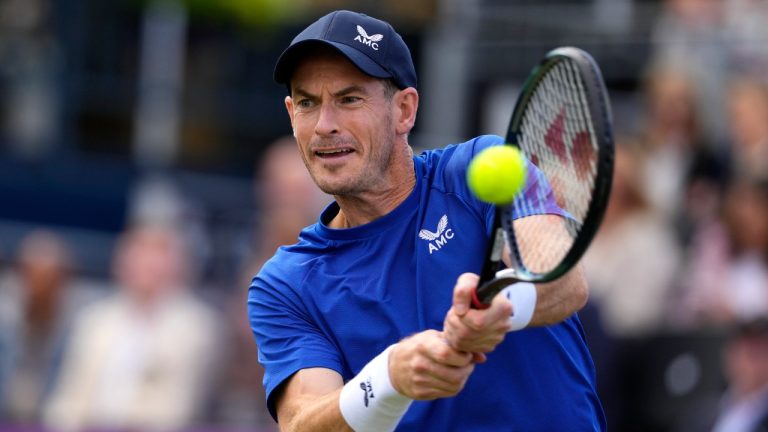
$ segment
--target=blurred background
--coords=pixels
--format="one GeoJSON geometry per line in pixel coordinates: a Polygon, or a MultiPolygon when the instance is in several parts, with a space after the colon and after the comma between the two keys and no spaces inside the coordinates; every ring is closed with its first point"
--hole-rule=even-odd
{"type": "Polygon", "coordinates": [[[249,280],[279,245],[293,243],[301,227],[311,223],[330,198],[316,192],[297,155],[282,101],[287,91],[270,80],[275,59],[298,31],[330,9],[349,8],[389,20],[410,45],[420,79],[421,109],[411,141],[416,151],[459,142],[481,133],[503,134],[522,81],[544,53],[557,46],[574,45],[591,52],[601,66],[612,100],[618,149],[613,195],[602,229],[584,261],[593,294],[581,314],[598,373],[598,382],[612,431],[752,431],[768,419],[768,9],[767,0],[103,0],[0,0],[0,428],[31,430],[276,430],[264,407],[261,373],[244,306],[249,280]]]}

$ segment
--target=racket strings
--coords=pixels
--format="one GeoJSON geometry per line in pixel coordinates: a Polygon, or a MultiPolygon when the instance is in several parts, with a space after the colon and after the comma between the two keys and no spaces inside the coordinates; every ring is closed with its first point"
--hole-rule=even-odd
{"type": "Polygon", "coordinates": [[[519,196],[514,205],[526,212],[552,214],[554,210],[548,207],[552,197],[559,208],[566,212],[568,217],[548,217],[546,223],[529,223],[515,224],[515,255],[521,260],[518,264],[527,271],[542,274],[550,272],[563,261],[579,232],[588,212],[592,199],[597,171],[598,142],[593,127],[589,102],[578,67],[568,60],[563,60],[552,66],[538,83],[533,92],[522,118],[518,143],[523,152],[533,164],[539,168],[538,178],[533,179],[539,183],[532,193],[519,196]],[[542,237],[548,239],[546,244],[541,244],[542,237]]]}

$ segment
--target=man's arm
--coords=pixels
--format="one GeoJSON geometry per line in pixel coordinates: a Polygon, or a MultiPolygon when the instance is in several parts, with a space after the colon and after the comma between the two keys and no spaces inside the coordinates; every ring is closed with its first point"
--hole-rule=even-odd
{"type": "MultiPolygon", "coordinates": [[[[563,257],[570,249],[573,243],[573,238],[567,232],[561,216],[551,215],[537,215],[514,220],[514,229],[522,256],[527,258],[526,267],[544,272],[553,268],[560,263],[563,257]]],[[[576,265],[573,269],[557,280],[548,283],[536,285],[537,297],[535,310],[529,326],[544,326],[553,324],[563,321],[582,308],[586,304],[588,297],[588,286],[580,266],[576,265]]],[[[507,252],[505,259],[508,266],[511,262],[507,252]]]]}
{"type": "MultiPolygon", "coordinates": [[[[511,328],[508,322],[509,314],[514,311],[512,306],[504,296],[496,295],[489,309],[484,310],[470,309],[471,293],[478,283],[479,277],[474,274],[468,273],[461,275],[454,290],[452,308],[448,311],[444,324],[444,333],[448,342],[454,347],[463,351],[479,353],[490,353],[503,340],[506,333],[511,328]]],[[[536,215],[515,220],[515,231],[522,256],[527,257],[526,265],[531,269],[545,272],[557,265],[572,246],[573,240],[566,230],[562,217],[554,215],[536,215]]],[[[535,308],[528,326],[545,326],[563,321],[582,308],[586,303],[588,296],[587,284],[580,267],[577,265],[562,277],[554,281],[535,285],[535,308]]],[[[509,250],[506,250],[504,260],[510,266],[509,250]]]]}
{"type": "MultiPolygon", "coordinates": [[[[462,389],[474,367],[472,354],[457,351],[446,344],[442,333],[434,330],[428,330],[414,335],[393,346],[389,353],[385,374],[389,374],[389,381],[398,394],[410,399],[425,400],[454,396],[462,389]]],[[[281,431],[352,431],[344,416],[340,404],[340,399],[344,385],[342,377],[335,371],[323,368],[311,368],[301,370],[288,379],[276,400],[277,413],[281,431]]],[[[359,393],[362,401],[364,391],[358,388],[352,390],[359,393]]],[[[351,382],[353,386],[359,384],[351,382]]],[[[373,416],[376,411],[371,410],[373,416]]]]}
{"type": "Polygon", "coordinates": [[[276,399],[276,406],[280,429],[282,431],[300,431],[323,430],[351,431],[341,414],[338,400],[344,383],[340,374],[330,369],[322,368],[310,368],[301,370],[288,379],[276,399]]]}

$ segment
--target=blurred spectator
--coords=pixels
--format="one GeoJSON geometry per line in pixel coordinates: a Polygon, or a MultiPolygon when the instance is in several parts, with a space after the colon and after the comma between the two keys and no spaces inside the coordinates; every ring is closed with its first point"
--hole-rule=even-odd
{"type": "Polygon", "coordinates": [[[663,328],[665,307],[680,258],[680,252],[670,225],[650,204],[640,181],[644,158],[635,139],[620,138],[617,142],[613,184],[609,203],[600,230],[583,259],[584,270],[590,286],[590,299],[586,308],[578,313],[588,335],[598,378],[599,391],[605,407],[609,429],[626,430],[627,393],[622,386],[628,377],[622,376],[627,367],[624,352],[627,348],[623,341],[641,339],[651,336],[663,328]]]}
{"type": "Polygon", "coordinates": [[[60,57],[58,42],[54,35],[51,16],[52,2],[44,0],[6,0],[0,3],[0,87],[3,91],[3,97],[0,102],[2,128],[8,139],[5,143],[19,156],[35,159],[43,157],[52,149],[57,132],[60,103],[56,86],[56,75],[60,57]]]}
{"type": "Polygon", "coordinates": [[[254,343],[245,307],[247,290],[250,280],[278,247],[295,243],[301,230],[316,221],[324,203],[323,195],[315,185],[305,168],[293,137],[289,136],[277,140],[270,145],[256,169],[254,189],[259,211],[253,243],[252,255],[246,264],[239,292],[228,306],[229,324],[226,357],[221,380],[217,384],[215,393],[214,420],[220,424],[248,426],[257,425],[266,430],[272,430],[275,426],[267,411],[264,390],[262,384],[263,370],[258,361],[258,351],[254,343]]]}
{"type": "Polygon", "coordinates": [[[134,184],[129,197],[129,209],[128,220],[130,225],[158,225],[173,226],[176,232],[184,238],[184,243],[187,248],[185,259],[189,261],[186,266],[187,277],[197,280],[203,277],[206,263],[210,261],[212,253],[208,230],[203,226],[204,212],[199,207],[192,194],[185,194],[178,184],[178,181],[168,176],[156,173],[142,175],[134,184]]]}
{"type": "Polygon", "coordinates": [[[136,226],[122,236],[116,248],[113,271],[119,289],[115,294],[83,310],[74,323],[58,380],[45,410],[45,423],[60,430],[77,430],[85,428],[172,429],[188,426],[194,422],[205,399],[215,357],[218,334],[214,315],[207,305],[199,301],[189,290],[187,251],[179,234],[173,228],[161,226],[136,226]]]}
{"type": "Polygon", "coordinates": [[[677,230],[685,248],[689,248],[692,238],[697,232],[720,218],[720,211],[724,188],[730,172],[728,155],[726,151],[712,152],[701,150],[694,155],[684,183],[683,196],[678,204],[679,214],[677,221],[677,230]]]}
{"type": "Polygon", "coordinates": [[[748,176],[768,178],[768,85],[756,77],[744,76],[738,76],[732,79],[728,88],[727,110],[733,157],[733,171],[741,173],[748,176]]]}
{"type": "Polygon", "coordinates": [[[734,179],[727,188],[723,204],[722,217],[700,230],[693,239],[689,261],[683,272],[687,277],[683,280],[681,296],[674,309],[676,322],[685,326],[722,325],[762,315],[768,315],[768,183],[743,176],[734,179]]]}
{"type": "Polygon", "coordinates": [[[680,215],[680,204],[683,193],[685,180],[695,154],[699,153],[705,146],[698,116],[699,103],[689,75],[685,70],[678,68],[658,68],[650,71],[646,80],[644,89],[646,101],[646,123],[644,127],[644,144],[646,155],[642,161],[641,182],[650,205],[669,221],[675,221],[680,215]]]}
{"type": "Polygon", "coordinates": [[[585,272],[590,283],[591,297],[590,302],[596,305],[606,332],[615,337],[644,336],[660,330],[665,320],[665,307],[681,256],[681,251],[667,222],[652,209],[644,195],[638,173],[642,160],[637,150],[626,141],[619,141],[617,147],[611,198],[599,232],[584,258],[585,272]]]}
{"type": "Polygon", "coordinates": [[[735,334],[725,346],[723,362],[725,375],[728,383],[728,387],[717,412],[717,417],[712,432],[763,432],[768,431],[768,318],[764,317],[741,324],[735,334]]]}
{"type": "Polygon", "coordinates": [[[218,425],[230,427],[256,427],[263,432],[277,430],[276,426],[266,408],[266,399],[262,383],[263,369],[258,360],[258,352],[254,342],[245,309],[247,290],[239,290],[239,295],[233,296],[226,306],[225,313],[228,318],[221,370],[213,390],[211,422],[218,425]]]}
{"type": "Polygon", "coordinates": [[[0,281],[0,319],[6,343],[0,351],[1,362],[7,366],[6,380],[0,379],[0,389],[4,403],[0,412],[3,420],[17,423],[30,423],[38,419],[42,400],[55,373],[65,331],[74,311],[82,297],[75,295],[71,279],[72,261],[70,250],[61,237],[51,231],[37,230],[26,235],[20,242],[13,271],[0,281]]]}
{"type": "Polygon", "coordinates": [[[317,188],[304,165],[297,145],[292,135],[277,140],[270,145],[257,168],[255,179],[255,190],[258,213],[254,241],[254,251],[250,266],[246,271],[248,279],[246,285],[250,283],[250,278],[257,273],[264,261],[272,256],[279,246],[296,243],[301,229],[315,222],[318,218],[323,206],[331,200],[317,188]]]}
{"type": "Polygon", "coordinates": [[[701,122],[707,135],[713,137],[718,141],[725,133],[725,124],[721,107],[724,96],[723,83],[728,72],[728,45],[724,39],[725,6],[723,0],[667,0],[662,3],[662,8],[653,28],[651,38],[654,50],[649,63],[652,68],[674,68],[685,72],[690,78],[690,85],[700,102],[701,122]]]}
{"type": "Polygon", "coordinates": [[[768,66],[768,28],[765,24],[768,20],[768,3],[763,0],[724,0],[725,24],[724,31],[729,47],[729,62],[738,69],[762,75],[768,66]]]}
{"type": "Polygon", "coordinates": [[[768,316],[736,324],[727,334],[721,349],[721,367],[725,382],[725,389],[712,397],[707,396],[703,397],[679,418],[679,424],[674,430],[680,432],[763,432],[768,431],[768,316]]]}
{"type": "MultiPolygon", "coordinates": [[[[6,388],[13,372],[13,359],[15,336],[10,325],[12,310],[3,303],[0,306],[0,406],[4,412],[6,392],[6,388]]],[[[4,420],[6,416],[4,413],[0,413],[0,419],[4,420]]]]}
{"type": "Polygon", "coordinates": [[[665,0],[652,32],[653,52],[650,63],[653,67],[676,67],[690,74],[692,87],[701,101],[700,105],[702,125],[707,135],[713,138],[712,143],[718,142],[728,134],[723,108],[727,92],[725,84],[730,74],[739,71],[760,75],[768,65],[768,28],[764,25],[768,17],[768,4],[762,0],[665,0]]]}

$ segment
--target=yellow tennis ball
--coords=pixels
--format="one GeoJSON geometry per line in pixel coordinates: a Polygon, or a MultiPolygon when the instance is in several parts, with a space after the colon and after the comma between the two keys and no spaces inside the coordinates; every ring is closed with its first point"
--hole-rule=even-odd
{"type": "Polygon", "coordinates": [[[525,159],[518,148],[510,145],[502,145],[486,148],[474,157],[470,162],[467,173],[467,181],[470,189],[479,200],[493,204],[502,205],[511,203],[525,184],[527,175],[527,165],[525,159]]]}

